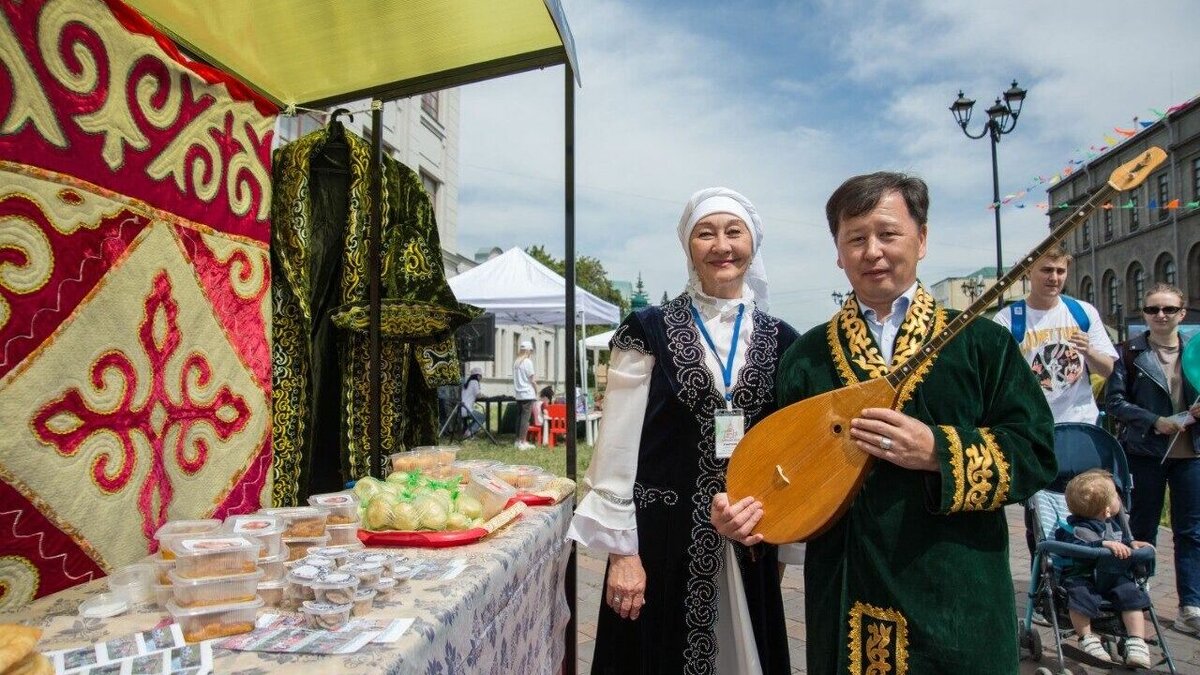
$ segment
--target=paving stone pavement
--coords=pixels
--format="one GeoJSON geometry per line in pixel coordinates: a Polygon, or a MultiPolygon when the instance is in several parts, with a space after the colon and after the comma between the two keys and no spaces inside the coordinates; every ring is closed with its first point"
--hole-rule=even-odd
{"type": "MultiPolygon", "coordinates": [[[[1149,590],[1178,672],[1182,675],[1200,675],[1200,638],[1182,634],[1169,628],[1178,614],[1172,551],[1171,531],[1164,528],[1158,537],[1158,558],[1157,575],[1150,581],[1149,590]]],[[[587,674],[590,670],[595,643],[596,621],[604,569],[604,556],[580,546],[578,557],[578,672],[587,674]]],[[[807,673],[805,659],[804,587],[801,567],[789,565],[783,581],[784,602],[793,673],[807,673]]],[[[1010,556],[1018,609],[1023,619],[1030,574],[1030,557],[1027,552],[1020,506],[1011,506],[1006,509],[1010,533],[1010,556]]],[[[1040,663],[1034,662],[1023,653],[1020,668],[1021,675],[1032,675],[1039,666],[1045,666],[1057,674],[1059,670],[1050,628],[1038,627],[1044,647],[1040,663]]],[[[1068,660],[1066,665],[1074,673],[1096,674],[1109,671],[1083,666],[1068,660]]],[[[1157,648],[1151,647],[1152,656],[1158,658],[1162,654],[1157,648]]],[[[1167,672],[1166,665],[1157,667],[1154,672],[1167,672]]]]}

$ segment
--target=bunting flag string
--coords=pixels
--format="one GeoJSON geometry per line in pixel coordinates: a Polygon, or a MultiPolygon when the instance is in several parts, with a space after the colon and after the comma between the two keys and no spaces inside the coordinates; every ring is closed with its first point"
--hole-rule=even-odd
{"type": "MultiPolygon", "coordinates": [[[[1134,115],[1131,128],[1112,127],[1112,133],[1103,133],[1103,145],[1089,145],[1086,151],[1079,147],[1073,153],[1077,157],[1068,160],[1060,170],[1049,177],[1040,175],[1034,177],[1024,189],[1003,196],[999,202],[987,204],[985,208],[990,211],[1005,205],[1017,208],[1027,208],[1026,198],[1035,190],[1054,186],[1073,174],[1080,167],[1093,160],[1171,114],[1183,109],[1195,99],[1190,99],[1181,103],[1169,106],[1165,111],[1154,108],[1147,109],[1156,118],[1151,121],[1143,120],[1134,115]]],[[[1187,209],[1200,208],[1200,202],[1192,201],[1180,205],[1180,200],[1175,199],[1160,207],[1153,200],[1144,209],[1187,209]]],[[[1033,205],[1045,212],[1051,208],[1047,200],[1033,205]]],[[[1106,204],[1105,208],[1134,208],[1133,204],[1114,206],[1106,204]]],[[[1058,204],[1054,208],[1070,208],[1063,204],[1058,204]]]]}

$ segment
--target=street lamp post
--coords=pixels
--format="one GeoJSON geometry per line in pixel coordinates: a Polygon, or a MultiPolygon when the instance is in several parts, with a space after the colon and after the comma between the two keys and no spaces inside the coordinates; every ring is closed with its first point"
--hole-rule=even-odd
{"type": "MultiPolygon", "coordinates": [[[[990,140],[993,184],[993,205],[995,220],[997,261],[996,266],[996,277],[998,281],[1003,274],[1001,239],[1000,203],[996,146],[1002,136],[1014,130],[1027,91],[1019,87],[1015,79],[1011,87],[986,110],[988,118],[982,130],[977,134],[972,134],[968,129],[975,100],[966,98],[962,90],[959,91],[958,98],[949,108],[966,137],[977,139],[987,136],[990,140]]],[[[997,297],[998,309],[1003,307],[1003,292],[997,297]]]]}
{"type": "Polygon", "coordinates": [[[840,306],[844,303],[847,293],[835,291],[831,293],[831,297],[836,306],[840,306]]]}
{"type": "Polygon", "coordinates": [[[977,275],[965,280],[961,284],[961,288],[964,293],[968,295],[972,304],[983,292],[984,286],[984,282],[981,275],[977,275]]]}

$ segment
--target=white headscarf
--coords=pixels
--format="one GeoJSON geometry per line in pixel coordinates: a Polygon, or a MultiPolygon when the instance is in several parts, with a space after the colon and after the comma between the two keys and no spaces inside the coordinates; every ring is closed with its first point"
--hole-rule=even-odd
{"type": "Polygon", "coordinates": [[[749,227],[752,237],[752,261],[743,281],[753,294],[754,303],[763,312],[768,311],[768,286],[763,259],[759,253],[763,237],[763,228],[760,216],[751,202],[738,192],[722,187],[711,187],[695,192],[686,204],[678,225],[678,236],[684,251],[689,280],[688,287],[698,291],[702,290],[695,266],[691,258],[689,240],[697,222],[714,213],[728,213],[742,219],[749,227]]]}

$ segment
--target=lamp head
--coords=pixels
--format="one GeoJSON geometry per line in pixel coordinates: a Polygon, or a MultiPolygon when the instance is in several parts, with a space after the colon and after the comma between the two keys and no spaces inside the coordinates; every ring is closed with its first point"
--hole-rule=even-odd
{"type": "Polygon", "coordinates": [[[966,98],[962,90],[960,90],[957,99],[950,108],[958,124],[965,130],[970,120],[975,100],[966,98]]]}
{"type": "Polygon", "coordinates": [[[1019,87],[1016,80],[1014,79],[1010,88],[1003,94],[1005,103],[1009,108],[1014,119],[1018,117],[1024,100],[1027,94],[1027,90],[1019,87]]]}

